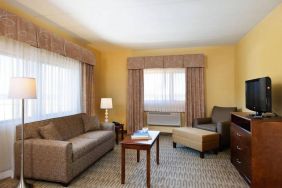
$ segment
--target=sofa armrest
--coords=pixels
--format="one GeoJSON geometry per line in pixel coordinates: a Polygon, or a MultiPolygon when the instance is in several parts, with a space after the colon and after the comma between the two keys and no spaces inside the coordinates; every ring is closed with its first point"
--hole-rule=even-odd
{"type": "Polygon", "coordinates": [[[193,119],[193,121],[192,126],[197,125],[203,124],[207,124],[212,122],[212,119],[209,117],[205,118],[197,118],[193,119]]]}
{"type": "Polygon", "coordinates": [[[105,122],[101,123],[101,126],[103,130],[108,130],[115,131],[115,124],[110,122],[105,122]]]}
{"type": "MultiPolygon", "coordinates": [[[[64,183],[68,183],[69,180],[71,180],[72,176],[71,166],[72,162],[72,143],[65,141],[50,140],[40,139],[29,139],[24,142],[25,149],[24,151],[25,163],[25,176],[28,177],[38,179],[43,179],[52,181],[56,181],[64,183]]],[[[20,163],[20,155],[21,141],[15,141],[15,155],[16,171],[16,175],[19,175],[20,163]]]]}
{"type": "Polygon", "coordinates": [[[225,121],[223,122],[218,122],[216,123],[217,129],[217,131],[220,135],[220,140],[221,144],[220,144],[223,148],[229,146],[230,144],[230,121],[225,121]]]}

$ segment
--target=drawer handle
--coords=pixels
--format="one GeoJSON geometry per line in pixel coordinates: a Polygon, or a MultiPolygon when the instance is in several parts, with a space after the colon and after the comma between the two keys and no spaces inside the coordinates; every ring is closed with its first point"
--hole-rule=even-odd
{"type": "Polygon", "coordinates": [[[236,147],[238,151],[239,149],[241,152],[242,148],[241,148],[237,145],[236,147]]]}
{"type": "Polygon", "coordinates": [[[239,137],[241,137],[241,134],[237,133],[236,135],[239,137]]]}
{"type": "Polygon", "coordinates": [[[238,164],[242,164],[242,162],[238,159],[236,159],[236,161],[238,164]]]}

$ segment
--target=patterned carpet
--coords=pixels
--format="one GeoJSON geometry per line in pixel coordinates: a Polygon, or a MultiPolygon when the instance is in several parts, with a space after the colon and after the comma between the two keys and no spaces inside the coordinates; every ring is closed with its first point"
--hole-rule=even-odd
{"type": "MultiPolygon", "coordinates": [[[[225,188],[229,187],[238,188],[249,187],[230,162],[230,156],[229,151],[219,152],[218,155],[210,154],[206,154],[204,159],[200,159],[198,152],[178,145],[176,149],[173,149],[172,145],[171,136],[161,135],[160,138],[160,165],[157,165],[155,161],[155,145],[152,149],[151,156],[151,187],[174,188],[189,187],[194,188],[211,187],[218,188],[220,187],[225,188]]],[[[120,185],[120,146],[116,146],[114,150],[110,152],[102,158],[72,182],[70,187],[77,187],[92,188],[96,187],[107,188],[126,188],[137,188],[146,187],[146,156],[144,151],[141,152],[139,164],[136,161],[136,151],[132,150],[126,150],[126,174],[125,185],[120,185]]],[[[55,187],[61,187],[61,184],[56,184],[37,181],[33,183],[35,188],[55,187]]],[[[0,183],[0,188],[4,185],[0,183]]]]}

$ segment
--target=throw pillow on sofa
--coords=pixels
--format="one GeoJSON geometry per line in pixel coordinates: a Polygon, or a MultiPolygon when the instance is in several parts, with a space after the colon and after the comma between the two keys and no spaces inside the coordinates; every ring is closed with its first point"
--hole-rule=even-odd
{"type": "Polygon", "coordinates": [[[98,116],[90,116],[83,114],[85,115],[82,115],[83,122],[84,124],[84,128],[85,132],[97,130],[100,130],[101,128],[99,121],[97,117],[98,116]]]}
{"type": "Polygon", "coordinates": [[[54,124],[51,121],[50,123],[44,126],[39,128],[40,135],[45,139],[52,140],[60,140],[62,141],[63,139],[61,135],[54,124]]]}

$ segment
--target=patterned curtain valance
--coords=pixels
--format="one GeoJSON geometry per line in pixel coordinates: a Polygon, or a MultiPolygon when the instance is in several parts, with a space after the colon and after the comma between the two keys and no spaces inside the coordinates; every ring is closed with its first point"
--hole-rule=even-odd
{"type": "Polygon", "coordinates": [[[24,19],[14,14],[7,12],[6,10],[0,9],[0,35],[14,39],[19,41],[24,42],[32,46],[48,50],[58,54],[72,58],[85,63],[95,65],[96,61],[95,55],[89,50],[78,45],[68,41],[58,36],[53,33],[46,30],[35,25],[31,22],[24,19]]]}
{"type": "Polygon", "coordinates": [[[164,63],[163,65],[163,56],[147,56],[149,57],[145,57],[145,68],[158,68],[163,67],[164,63]]]}
{"type": "Polygon", "coordinates": [[[205,67],[205,56],[202,54],[187,54],[185,55],[177,55],[161,56],[157,56],[137,57],[129,57],[128,60],[128,69],[136,69],[157,68],[175,68],[196,67],[205,67]]]}
{"type": "Polygon", "coordinates": [[[184,67],[205,67],[205,58],[203,54],[195,54],[191,55],[184,55],[184,67]]]}

